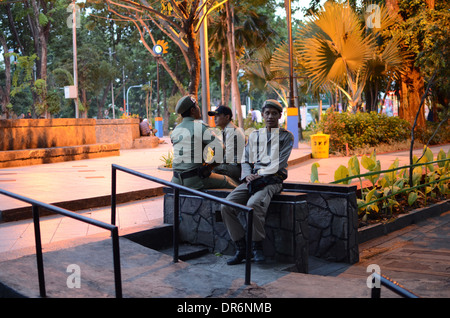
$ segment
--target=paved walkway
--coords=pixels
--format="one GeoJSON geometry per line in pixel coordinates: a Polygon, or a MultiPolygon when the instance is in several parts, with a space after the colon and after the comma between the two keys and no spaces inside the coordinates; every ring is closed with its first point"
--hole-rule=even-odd
{"type": "MultiPolygon", "coordinates": [[[[120,156],[23,167],[0,169],[0,188],[48,203],[62,202],[110,195],[111,164],[115,163],[166,180],[170,180],[172,172],[159,170],[158,166],[162,164],[161,157],[169,152],[172,148],[170,143],[165,143],[156,148],[150,149],[122,150],[120,156]]],[[[319,180],[325,184],[333,180],[335,171],[340,164],[347,166],[349,157],[333,157],[326,159],[308,159],[310,147],[301,143],[299,149],[294,149],[289,161],[296,164],[289,167],[289,182],[310,182],[311,165],[315,162],[319,163],[319,180]]],[[[118,208],[118,224],[120,233],[124,233],[131,228],[143,226],[147,227],[162,224],[162,197],[156,197],[140,201],[120,204],[118,208]]],[[[74,238],[88,237],[92,235],[107,236],[105,231],[62,216],[47,216],[41,218],[42,241],[44,245],[74,238]]],[[[34,234],[32,222],[28,220],[0,223],[0,253],[34,247],[34,234]]],[[[118,172],[118,193],[125,193],[144,189],[160,187],[160,185],[118,172]]],[[[401,165],[409,163],[409,151],[377,155],[383,169],[387,169],[397,157],[401,165]]],[[[110,222],[110,207],[100,207],[79,211],[85,215],[106,222],[110,222]]],[[[7,197],[0,196],[0,211],[27,206],[26,204],[7,197]]],[[[324,267],[319,264],[316,271],[321,275],[328,271],[328,276],[336,276],[338,272],[343,270],[342,264],[324,267]]],[[[440,269],[448,293],[441,295],[449,298],[449,268],[440,269]]],[[[448,216],[441,221],[444,225],[438,227],[445,243],[448,232],[448,216]]],[[[432,256],[442,260],[449,260],[449,248],[444,245],[442,254],[432,256]]],[[[441,148],[447,153],[450,148],[449,144],[431,148],[435,156],[441,148]]],[[[389,246],[383,248],[384,243],[380,243],[382,251],[391,250],[389,246]]],[[[361,255],[364,255],[366,247],[362,246],[361,255]]],[[[415,150],[416,154],[420,155],[421,150],[415,150]]],[[[406,251],[399,255],[404,258],[406,251]]],[[[354,275],[351,271],[346,274],[354,275]]],[[[428,254],[424,251],[421,255],[428,254]]]]}

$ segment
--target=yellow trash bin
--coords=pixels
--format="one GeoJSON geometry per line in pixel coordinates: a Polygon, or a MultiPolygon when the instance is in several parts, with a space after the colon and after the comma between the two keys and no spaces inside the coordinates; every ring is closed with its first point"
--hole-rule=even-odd
{"type": "Polygon", "coordinates": [[[311,139],[312,157],[315,158],[328,158],[329,156],[329,137],[331,136],[326,134],[320,133],[312,135],[311,134],[311,139]]]}

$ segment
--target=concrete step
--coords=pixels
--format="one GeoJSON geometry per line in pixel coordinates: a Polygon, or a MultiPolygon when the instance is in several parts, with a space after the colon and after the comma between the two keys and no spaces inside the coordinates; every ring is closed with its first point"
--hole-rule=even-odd
{"type": "Polygon", "coordinates": [[[134,139],[133,142],[132,148],[135,149],[150,148],[154,148],[158,146],[160,142],[160,140],[158,137],[154,136],[142,136],[142,137],[134,139]]]}
{"type": "MultiPolygon", "coordinates": [[[[157,297],[172,298],[252,298],[275,297],[345,297],[369,297],[369,291],[364,285],[364,280],[344,279],[288,272],[285,264],[267,262],[263,265],[252,265],[251,285],[245,285],[245,263],[229,267],[225,264],[228,257],[208,254],[190,261],[181,261],[174,263],[172,257],[161,252],[145,247],[121,236],[120,240],[121,269],[123,297],[130,298],[153,298],[157,297]]],[[[65,241],[44,247],[44,266],[47,296],[51,298],[115,298],[115,292],[111,238],[103,237],[65,241]],[[69,264],[79,269],[79,286],[74,278],[75,272],[69,270],[69,264]]],[[[7,297],[40,297],[36,266],[36,257],[31,250],[20,253],[16,251],[15,255],[0,254],[0,295],[7,297]]]]}

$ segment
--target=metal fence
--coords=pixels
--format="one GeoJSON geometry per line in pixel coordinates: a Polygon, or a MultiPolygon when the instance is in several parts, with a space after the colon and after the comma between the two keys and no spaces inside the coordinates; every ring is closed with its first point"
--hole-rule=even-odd
{"type": "MultiPolygon", "coordinates": [[[[362,174],[356,175],[351,176],[344,178],[331,182],[332,184],[336,184],[346,182],[355,179],[359,179],[372,176],[380,175],[384,173],[389,173],[404,169],[412,169],[419,166],[426,166],[442,162],[446,163],[450,162],[450,159],[443,159],[424,163],[418,163],[411,165],[403,166],[391,169],[386,170],[374,171],[362,174]]],[[[376,199],[358,206],[359,210],[374,203],[385,200],[400,194],[424,187],[437,183],[448,181],[450,182],[450,177],[443,177],[430,182],[425,183],[410,187],[405,187],[405,188],[387,195],[383,195],[382,197],[376,199]]]]}
{"type": "Polygon", "coordinates": [[[180,207],[179,196],[181,191],[220,203],[221,204],[227,205],[247,213],[247,230],[246,228],[247,249],[245,269],[245,284],[250,286],[251,272],[251,249],[252,235],[253,213],[253,208],[248,207],[237,203],[231,202],[223,198],[220,198],[204,192],[196,190],[158,178],[118,165],[112,163],[111,215],[111,223],[115,225],[116,217],[116,196],[117,174],[117,170],[154,182],[162,184],[173,189],[174,201],[173,239],[173,262],[178,262],[179,246],[179,231],[180,207]]]}
{"type": "Polygon", "coordinates": [[[40,296],[42,297],[46,297],[46,290],[43,259],[41,237],[39,213],[39,208],[43,208],[55,213],[63,215],[110,231],[112,240],[114,270],[115,288],[116,298],[122,298],[122,287],[120,261],[119,239],[117,226],[106,223],[83,216],[71,211],[19,195],[2,189],[0,189],[0,194],[2,194],[30,204],[32,205],[32,213],[34,226],[35,242],[38,276],[40,296]]]}
{"type": "Polygon", "coordinates": [[[402,286],[398,283],[385,276],[378,273],[372,273],[372,280],[373,286],[371,290],[371,298],[381,298],[381,284],[387,288],[397,294],[405,298],[419,298],[419,296],[402,286]]]}

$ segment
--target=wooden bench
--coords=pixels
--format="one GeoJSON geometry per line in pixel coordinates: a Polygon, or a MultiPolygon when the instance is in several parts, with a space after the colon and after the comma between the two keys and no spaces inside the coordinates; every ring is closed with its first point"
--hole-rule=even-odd
{"type": "MultiPolygon", "coordinates": [[[[294,263],[297,272],[308,273],[308,206],[306,200],[306,194],[297,192],[282,192],[273,196],[267,215],[265,225],[266,237],[263,243],[265,256],[269,260],[294,263]]],[[[213,252],[231,255],[235,253],[235,247],[222,220],[219,203],[186,193],[180,192],[180,240],[193,244],[200,244],[206,246],[213,252]]],[[[164,188],[164,223],[173,224],[173,196],[171,188],[164,188]]],[[[209,189],[203,191],[218,197],[224,198],[233,190],[229,189],[209,189]]],[[[244,225],[247,217],[242,213],[240,218],[244,225]]]]}

